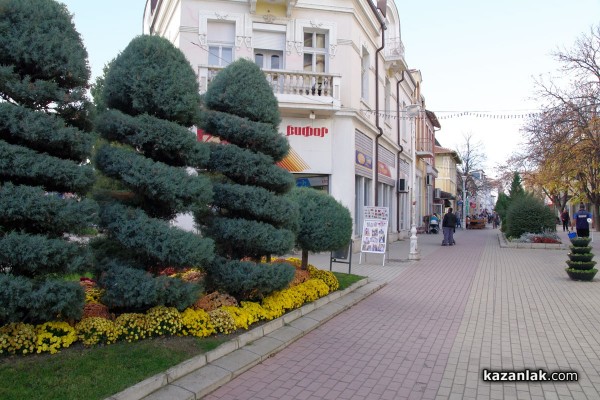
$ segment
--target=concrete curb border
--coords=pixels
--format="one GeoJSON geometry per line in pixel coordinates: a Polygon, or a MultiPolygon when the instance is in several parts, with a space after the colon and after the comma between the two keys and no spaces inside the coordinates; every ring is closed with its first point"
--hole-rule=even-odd
{"type": "Polygon", "coordinates": [[[287,346],[327,321],[361,301],[387,284],[381,281],[373,282],[368,277],[359,281],[342,291],[337,291],[305,305],[278,318],[248,331],[208,352],[194,357],[134,385],[105,399],[106,400],[138,400],[142,399],[163,400],[194,399],[204,396],[287,346]]]}

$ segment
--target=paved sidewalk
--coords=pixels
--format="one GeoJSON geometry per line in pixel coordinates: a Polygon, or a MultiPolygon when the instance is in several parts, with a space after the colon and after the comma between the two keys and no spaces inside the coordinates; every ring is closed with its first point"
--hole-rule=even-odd
{"type": "MultiPolygon", "coordinates": [[[[497,231],[489,228],[482,230],[456,231],[457,246],[441,247],[441,235],[419,235],[421,261],[407,262],[409,240],[392,243],[389,260],[381,267],[381,256],[369,255],[368,262],[358,265],[358,254],[353,258],[352,273],[369,277],[371,282],[322,307],[307,312],[300,319],[286,324],[271,334],[295,333],[288,345],[249,363],[241,357],[221,358],[206,366],[229,374],[215,391],[189,389],[190,385],[200,385],[201,375],[190,375],[153,394],[146,399],[193,399],[197,398],[233,400],[252,399],[488,399],[517,398],[521,399],[600,398],[600,314],[596,309],[600,299],[599,275],[594,282],[572,282],[564,271],[568,250],[500,248],[497,231]],[[579,373],[579,382],[561,383],[489,383],[482,380],[483,368],[494,370],[543,369],[549,371],[575,371],[579,373]],[[309,329],[299,329],[303,318],[313,324],[309,329]]],[[[311,255],[310,262],[324,269],[329,267],[328,255],[311,255]]],[[[238,355],[260,353],[249,347],[258,341],[236,351],[238,355]]],[[[348,272],[348,265],[334,263],[334,270],[348,272]]],[[[593,242],[595,254],[600,258],[600,239],[593,242]]],[[[567,241],[566,233],[558,232],[567,241]]]]}

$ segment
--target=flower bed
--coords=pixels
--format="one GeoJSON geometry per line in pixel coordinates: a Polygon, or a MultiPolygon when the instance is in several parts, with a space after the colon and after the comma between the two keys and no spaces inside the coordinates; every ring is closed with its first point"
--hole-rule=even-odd
{"type": "MultiPolygon", "coordinates": [[[[324,296],[340,287],[337,278],[331,272],[318,269],[309,264],[309,279],[283,290],[270,294],[259,303],[242,301],[240,305],[234,305],[229,301],[222,300],[228,297],[211,295],[211,299],[220,303],[219,306],[208,311],[198,307],[189,308],[181,312],[172,307],[158,306],[152,308],[145,313],[124,313],[115,318],[109,314],[99,301],[102,294],[88,279],[82,284],[86,290],[86,305],[92,311],[79,322],[72,324],[60,321],[47,323],[36,326],[24,323],[13,323],[0,327],[0,354],[27,354],[48,352],[52,355],[76,342],[89,346],[126,341],[130,342],[152,337],[172,335],[185,336],[206,337],[217,333],[228,334],[240,329],[248,329],[253,323],[275,319],[290,311],[324,296]]],[[[295,259],[289,259],[293,265],[295,259]]]]}
{"type": "Polygon", "coordinates": [[[545,232],[543,233],[525,233],[518,238],[510,238],[510,241],[514,243],[547,243],[560,244],[562,243],[558,235],[554,232],[545,232]]]}

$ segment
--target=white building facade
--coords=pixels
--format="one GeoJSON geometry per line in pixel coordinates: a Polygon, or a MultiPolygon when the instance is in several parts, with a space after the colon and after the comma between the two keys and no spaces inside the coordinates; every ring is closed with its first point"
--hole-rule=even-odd
{"type": "Polygon", "coordinates": [[[147,0],[144,16],[144,33],[164,36],[182,50],[197,73],[201,92],[205,92],[213,77],[232,61],[241,58],[253,59],[263,70],[278,99],[281,117],[280,132],[290,141],[291,153],[279,164],[294,174],[298,186],[308,186],[327,191],[351,211],[354,221],[354,239],[360,238],[364,206],[380,205],[390,208],[390,235],[391,239],[407,237],[411,226],[410,190],[415,190],[417,225],[421,225],[422,217],[432,212],[433,188],[429,185],[435,174],[433,150],[437,120],[426,108],[420,91],[421,73],[407,68],[400,32],[400,19],[394,1],[380,1],[381,13],[370,0],[334,0],[326,2],[306,2],[298,0],[147,0]],[[416,117],[408,117],[407,107],[416,103],[420,112],[416,117]],[[416,169],[414,183],[411,172],[413,165],[416,169]]]}

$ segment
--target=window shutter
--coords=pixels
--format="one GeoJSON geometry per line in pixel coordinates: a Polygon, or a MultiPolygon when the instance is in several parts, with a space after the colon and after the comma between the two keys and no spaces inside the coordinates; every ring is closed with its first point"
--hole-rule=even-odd
{"type": "Polygon", "coordinates": [[[256,49],[274,50],[285,51],[285,43],[286,37],[285,32],[280,32],[256,31],[253,32],[253,47],[256,49]]]}
{"type": "Polygon", "coordinates": [[[215,21],[209,21],[207,27],[207,39],[208,43],[215,44],[222,44],[233,45],[235,42],[235,23],[231,22],[215,21]]]}

